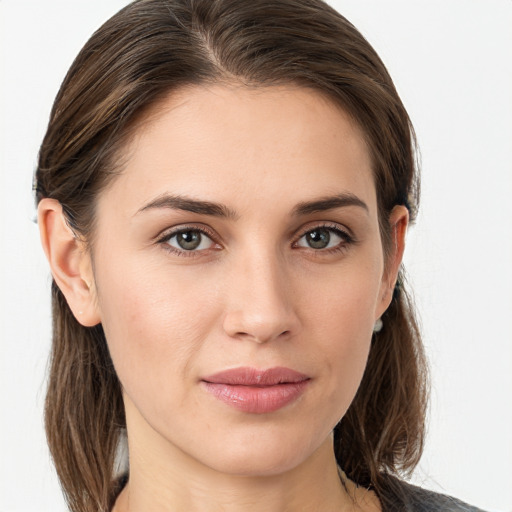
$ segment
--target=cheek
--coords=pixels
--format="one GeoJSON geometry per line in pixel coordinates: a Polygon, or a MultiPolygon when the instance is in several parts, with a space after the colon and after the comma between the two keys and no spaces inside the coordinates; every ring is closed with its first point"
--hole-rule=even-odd
{"type": "Polygon", "coordinates": [[[343,339],[347,341],[353,339],[356,346],[361,334],[366,338],[371,333],[375,317],[375,313],[381,291],[381,274],[379,262],[369,265],[365,265],[356,260],[353,265],[346,265],[327,273],[312,275],[306,280],[302,280],[300,289],[296,291],[296,295],[303,298],[305,302],[301,308],[307,316],[308,323],[325,332],[324,340],[328,344],[332,341],[335,346],[337,340],[343,339]]]}
{"type": "Polygon", "coordinates": [[[189,369],[219,315],[212,297],[212,288],[183,273],[174,273],[140,264],[135,260],[132,265],[128,262],[97,271],[98,298],[103,326],[116,371],[125,390],[135,399],[134,395],[146,393],[156,389],[163,389],[190,377],[189,369]]]}
{"type": "MultiPolygon", "coordinates": [[[[326,381],[326,399],[333,404],[338,403],[337,414],[344,414],[356,392],[364,372],[370,347],[377,303],[380,292],[380,275],[378,271],[367,267],[353,268],[321,281],[323,286],[315,286],[299,293],[307,299],[307,306],[303,308],[305,315],[304,325],[308,327],[315,346],[311,356],[318,361],[318,367],[323,367],[326,381]]],[[[306,335],[305,341],[306,345],[310,337],[306,335]]]]}

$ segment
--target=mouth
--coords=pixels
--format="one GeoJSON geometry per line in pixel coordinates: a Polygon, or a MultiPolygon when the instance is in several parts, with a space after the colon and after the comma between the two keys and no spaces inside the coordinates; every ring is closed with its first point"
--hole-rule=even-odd
{"type": "Polygon", "coordinates": [[[262,414],[276,411],[295,401],[303,394],[312,379],[304,374],[288,368],[278,367],[263,370],[247,367],[241,367],[220,372],[204,378],[201,381],[205,389],[216,398],[228,405],[246,413],[262,414]]]}

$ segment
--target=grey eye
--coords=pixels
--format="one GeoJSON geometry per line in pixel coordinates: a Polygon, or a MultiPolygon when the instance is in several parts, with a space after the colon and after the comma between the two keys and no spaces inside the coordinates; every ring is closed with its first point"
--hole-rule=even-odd
{"type": "Polygon", "coordinates": [[[187,230],[176,233],[169,238],[167,242],[169,245],[179,250],[189,251],[209,249],[213,245],[213,241],[209,237],[199,230],[187,230]]]}
{"type": "Polygon", "coordinates": [[[334,229],[326,228],[315,228],[301,237],[297,243],[298,246],[321,250],[322,249],[327,249],[338,245],[345,240],[334,229]]]}

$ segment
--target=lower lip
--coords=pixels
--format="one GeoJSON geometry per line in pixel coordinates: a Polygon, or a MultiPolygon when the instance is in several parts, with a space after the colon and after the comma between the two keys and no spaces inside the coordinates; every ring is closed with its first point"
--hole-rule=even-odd
{"type": "Polygon", "coordinates": [[[233,385],[218,383],[212,383],[203,381],[206,390],[221,401],[243,412],[260,414],[274,412],[297,400],[304,392],[310,380],[305,380],[294,383],[283,383],[275,385],[265,386],[255,386],[233,385]]]}

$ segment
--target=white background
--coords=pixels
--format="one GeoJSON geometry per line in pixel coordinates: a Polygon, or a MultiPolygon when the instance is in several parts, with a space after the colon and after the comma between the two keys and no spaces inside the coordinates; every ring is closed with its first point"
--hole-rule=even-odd
{"type": "MultiPolygon", "coordinates": [[[[430,488],[441,490],[491,511],[512,512],[512,0],[331,0],[332,4],[364,33],[386,63],[416,127],[423,159],[423,187],[422,208],[417,225],[409,234],[406,262],[415,290],[432,371],[433,388],[427,447],[414,481],[430,488]]],[[[1,110],[1,140],[0,208],[1,257],[0,506],[0,511],[65,511],[46,447],[42,425],[45,369],[50,339],[49,273],[40,248],[31,193],[31,177],[54,96],[69,65],[92,31],[127,2],[120,0],[0,0],[1,110]]]]}

